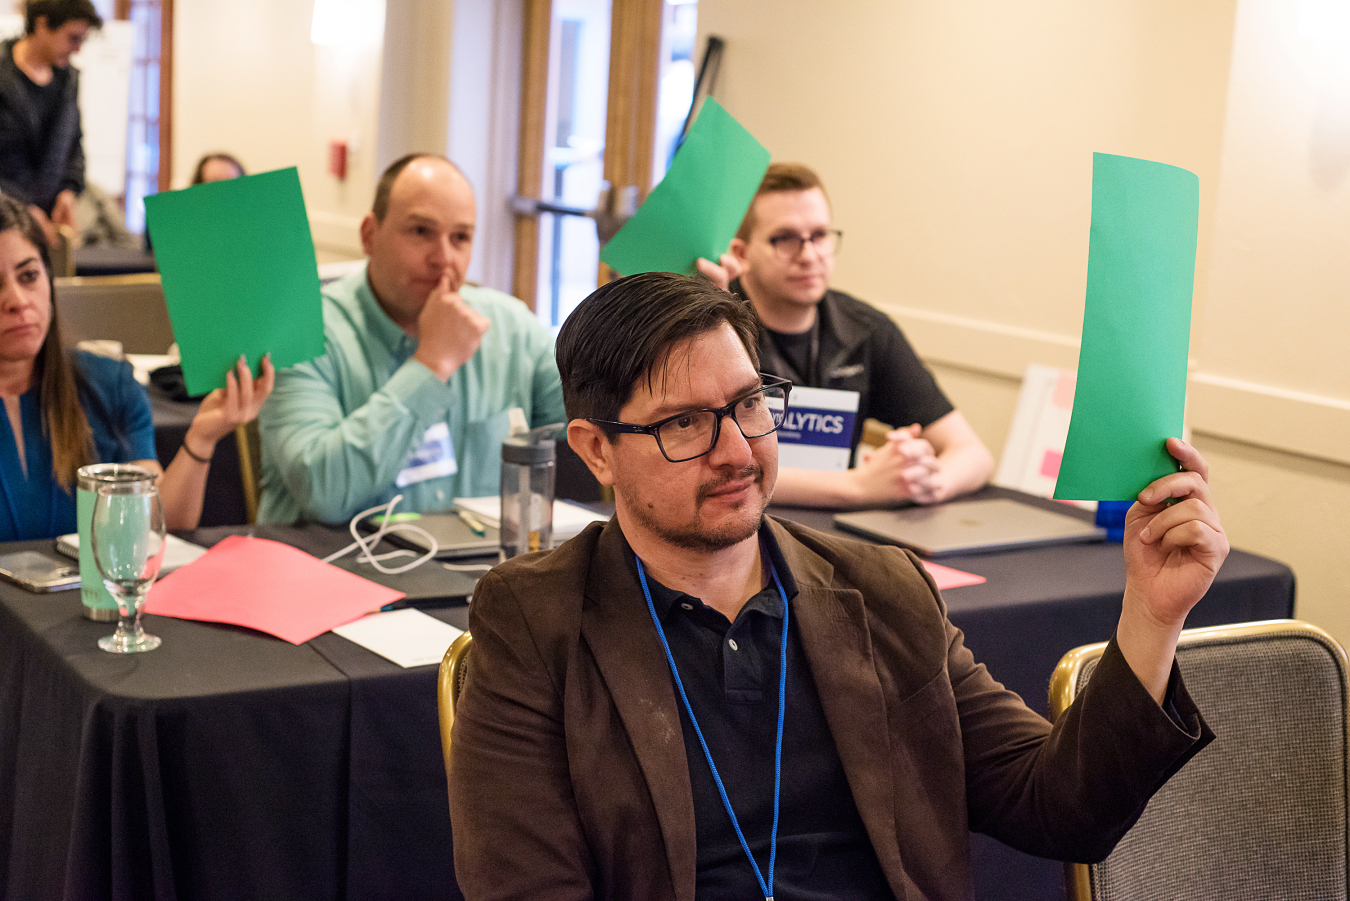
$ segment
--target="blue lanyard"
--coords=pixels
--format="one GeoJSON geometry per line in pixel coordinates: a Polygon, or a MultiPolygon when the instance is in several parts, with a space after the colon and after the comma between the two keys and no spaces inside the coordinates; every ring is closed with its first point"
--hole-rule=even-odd
{"type": "Polygon", "coordinates": [[[642,562],[637,558],[637,568],[640,581],[650,614],[663,648],[677,688],[706,758],[713,778],[732,825],[767,901],[773,901],[772,889],[776,854],[781,778],[782,744],[785,712],[786,656],[789,621],[789,606],[785,591],[771,561],[769,570],[783,602],[783,622],[780,650],[779,704],[775,750],[773,823],[767,884],[750,850],[728,797],[721,778],[693,711],[654,605],[642,562]]]}

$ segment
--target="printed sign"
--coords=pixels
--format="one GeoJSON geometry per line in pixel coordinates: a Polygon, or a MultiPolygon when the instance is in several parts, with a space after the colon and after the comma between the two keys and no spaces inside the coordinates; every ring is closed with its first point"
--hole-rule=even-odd
{"type": "Polygon", "coordinates": [[[859,392],[794,386],[790,392],[787,416],[778,431],[779,449],[779,466],[785,467],[833,471],[848,470],[851,457],[851,445],[859,401],[859,392]]]}

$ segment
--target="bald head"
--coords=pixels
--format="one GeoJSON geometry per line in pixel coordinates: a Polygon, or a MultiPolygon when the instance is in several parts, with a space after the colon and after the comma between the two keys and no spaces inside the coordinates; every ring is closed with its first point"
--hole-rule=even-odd
{"type": "Polygon", "coordinates": [[[394,183],[402,172],[411,164],[419,160],[435,160],[445,163],[467,181],[459,167],[443,156],[437,154],[414,152],[397,159],[386,168],[377,184],[371,210],[377,221],[382,221],[387,214],[394,183]]]}

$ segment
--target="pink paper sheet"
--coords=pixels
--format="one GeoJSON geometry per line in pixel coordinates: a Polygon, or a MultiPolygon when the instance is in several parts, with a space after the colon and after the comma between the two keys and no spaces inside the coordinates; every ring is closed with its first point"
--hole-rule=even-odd
{"type": "Polygon", "coordinates": [[[233,535],[221,541],[200,558],[165,577],[152,587],[144,611],[153,614],[247,626],[298,645],[406,595],[325,563],[299,549],[271,540],[233,535]]]}
{"type": "Polygon", "coordinates": [[[987,581],[985,577],[951,568],[925,560],[921,563],[933,578],[939,590],[945,590],[972,585],[981,584],[987,581]]]}

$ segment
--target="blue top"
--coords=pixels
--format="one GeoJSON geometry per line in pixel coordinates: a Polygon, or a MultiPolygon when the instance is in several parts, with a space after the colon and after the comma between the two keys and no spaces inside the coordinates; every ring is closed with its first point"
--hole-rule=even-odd
{"type": "MultiPolygon", "coordinates": [[[[0,542],[47,538],[76,531],[76,505],[73,488],[68,493],[54,478],[50,443],[43,429],[39,386],[35,386],[21,396],[20,403],[27,474],[19,460],[14,435],[8,416],[0,416],[0,521],[0,542]]],[[[76,351],[72,361],[82,375],[88,391],[81,391],[81,403],[94,436],[96,462],[120,463],[156,458],[153,426],[148,398],[143,388],[135,381],[130,364],[76,351]]]]}

